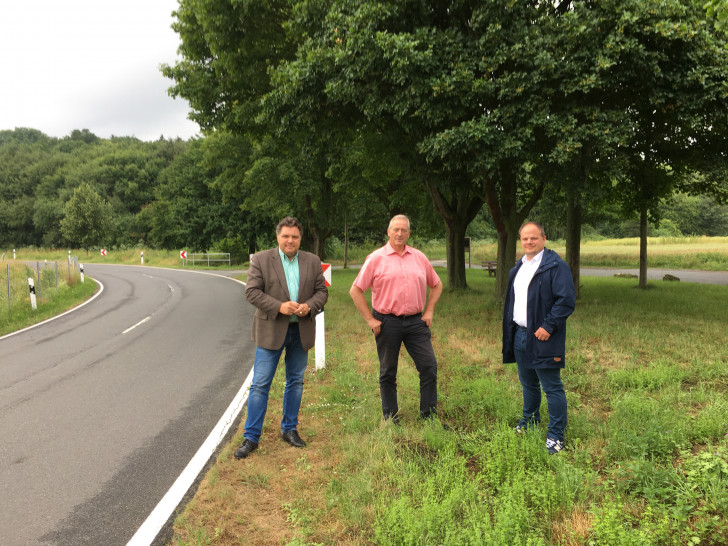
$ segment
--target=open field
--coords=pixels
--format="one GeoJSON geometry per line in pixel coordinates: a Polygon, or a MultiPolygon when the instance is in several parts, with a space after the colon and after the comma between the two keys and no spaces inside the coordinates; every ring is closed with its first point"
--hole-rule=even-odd
{"type": "MultiPolygon", "coordinates": [[[[728,237],[688,237],[684,238],[648,238],[648,267],[657,268],[692,269],[709,270],[728,270],[728,237]]],[[[609,239],[598,241],[583,241],[581,248],[581,264],[585,267],[606,267],[639,268],[639,238],[628,239],[609,239]]],[[[478,264],[483,260],[496,260],[497,244],[490,245],[474,245],[473,254],[473,263],[478,264]]],[[[565,257],[565,242],[561,240],[547,242],[548,247],[565,257]]]]}
{"type": "MultiPolygon", "coordinates": [[[[680,269],[723,270],[728,272],[728,237],[684,237],[680,238],[648,238],[648,267],[680,269]]],[[[582,267],[606,267],[637,268],[639,264],[639,240],[635,238],[623,239],[608,239],[597,241],[583,241],[582,246],[582,267]]],[[[141,263],[141,252],[144,252],[145,265],[163,267],[184,267],[177,250],[171,251],[135,248],[123,250],[109,250],[106,257],[102,257],[98,249],[89,251],[74,249],[71,254],[78,257],[81,263],[117,263],[137,265],[141,263]]],[[[37,248],[23,248],[16,251],[16,260],[55,260],[66,262],[69,251],[37,248]]],[[[471,264],[478,265],[484,260],[496,260],[497,244],[492,241],[472,241],[471,264]]],[[[410,241],[413,246],[422,250],[432,259],[442,260],[446,258],[445,241],[421,241],[414,237],[410,241]]],[[[348,264],[362,264],[367,255],[380,244],[367,247],[353,247],[349,249],[348,264]]],[[[338,248],[324,259],[336,265],[343,264],[343,250],[338,248]]],[[[565,254],[564,240],[548,241],[547,246],[557,251],[563,258],[565,254]]],[[[5,259],[12,257],[12,249],[0,249],[0,255],[4,254],[5,259]]],[[[228,269],[227,264],[214,266],[218,269],[228,269]]],[[[187,260],[186,268],[192,268],[191,260],[187,260]]],[[[207,268],[206,265],[196,265],[195,268],[207,268]]],[[[231,267],[240,268],[239,264],[231,267]]]]}
{"type": "MultiPolygon", "coordinates": [[[[656,268],[689,269],[720,271],[728,271],[728,237],[686,237],[682,238],[648,238],[648,267],[656,268]]],[[[597,241],[583,241],[581,249],[581,264],[585,267],[604,267],[635,268],[639,267],[639,241],[636,237],[627,239],[608,239],[597,241]]],[[[478,265],[485,260],[495,260],[497,256],[497,244],[492,241],[472,241],[471,264],[478,265]]],[[[446,258],[444,241],[421,241],[414,237],[410,241],[413,246],[424,251],[430,259],[442,260],[446,258]]],[[[366,257],[376,246],[368,248],[353,248],[349,250],[349,264],[362,263],[366,257]]],[[[547,241],[547,246],[565,257],[565,242],[561,240],[547,241]]],[[[326,260],[336,264],[343,264],[343,252],[339,251],[326,260]]]]}
{"type": "Polygon", "coordinates": [[[728,287],[652,281],[650,290],[638,290],[630,280],[614,278],[583,278],[582,298],[569,322],[565,384],[570,407],[566,451],[551,457],[544,451],[545,427],[519,437],[512,431],[520,412],[520,391],[515,366],[500,364],[500,305],[492,299],[494,280],[478,270],[467,271],[471,291],[443,294],[436,312],[432,338],[439,361],[440,417],[451,429],[419,421],[417,375],[408,357],[402,357],[399,380],[402,425],[381,421],[378,388],[378,362],[372,337],[347,295],[355,271],[335,270],[327,312],[327,369],[318,372],[308,369],[299,430],[310,446],[298,451],[279,440],[283,373],[274,382],[260,449],[243,462],[231,455],[242,439],[242,427],[233,442],[225,447],[189,505],[176,521],[174,544],[675,544],[725,544],[728,540],[728,359],[723,302],[728,301],[728,287]]]}

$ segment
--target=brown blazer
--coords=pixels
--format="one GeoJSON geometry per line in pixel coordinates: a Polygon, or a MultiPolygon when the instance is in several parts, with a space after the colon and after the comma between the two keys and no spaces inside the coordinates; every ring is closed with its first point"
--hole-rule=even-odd
{"type": "MultiPolygon", "coordinates": [[[[247,300],[256,307],[253,323],[252,338],[260,347],[271,350],[277,350],[281,348],[285,340],[290,317],[279,312],[282,303],[290,300],[286,279],[278,248],[256,253],[251,260],[245,294],[247,300]]],[[[320,259],[314,254],[299,250],[298,256],[299,268],[299,282],[298,303],[307,303],[311,311],[307,316],[299,317],[299,328],[302,346],[305,351],[312,348],[315,342],[316,315],[322,311],[328,298],[328,293],[323,276],[320,259]]]]}

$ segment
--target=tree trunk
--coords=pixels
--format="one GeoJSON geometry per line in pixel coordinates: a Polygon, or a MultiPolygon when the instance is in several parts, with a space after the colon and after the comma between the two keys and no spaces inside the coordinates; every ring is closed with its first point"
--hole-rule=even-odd
{"type": "Polygon", "coordinates": [[[463,184],[452,190],[449,201],[440,189],[432,182],[427,182],[427,186],[433,201],[435,208],[445,222],[447,237],[447,256],[448,288],[455,289],[463,289],[468,287],[465,273],[464,238],[468,226],[478,213],[483,203],[480,197],[471,195],[471,184],[463,184]]]}
{"type": "Polygon", "coordinates": [[[467,229],[467,224],[465,225],[461,222],[446,223],[447,245],[446,251],[447,261],[448,287],[456,289],[467,288],[467,282],[465,272],[464,243],[465,233],[467,229]]]}
{"type": "Polygon", "coordinates": [[[545,187],[543,183],[536,187],[528,200],[520,210],[518,209],[517,190],[517,177],[513,172],[510,177],[504,178],[499,193],[493,180],[488,176],[485,186],[485,199],[498,234],[498,250],[495,289],[495,297],[501,301],[505,300],[508,287],[508,276],[511,268],[516,264],[516,243],[519,239],[519,230],[522,223],[540,198],[545,187]]]}
{"type": "Polygon", "coordinates": [[[318,256],[322,261],[325,259],[324,250],[325,241],[333,234],[333,228],[320,228],[315,222],[314,212],[311,197],[307,195],[305,197],[305,208],[308,227],[313,248],[312,247],[312,252],[318,256]]]}
{"type": "Polygon", "coordinates": [[[567,210],[566,258],[567,263],[571,269],[572,276],[576,297],[580,298],[580,251],[582,216],[582,212],[580,200],[578,195],[570,195],[568,199],[567,210]]]}
{"type": "Polygon", "coordinates": [[[508,287],[508,280],[509,272],[516,262],[516,243],[519,239],[518,232],[518,228],[514,228],[508,229],[505,225],[503,230],[498,232],[497,264],[495,293],[497,297],[501,302],[505,300],[508,287]]]}
{"type": "Polygon", "coordinates": [[[345,216],[345,220],[344,247],[344,261],[343,268],[347,269],[348,265],[348,222],[346,214],[345,216]]]}
{"type": "Polygon", "coordinates": [[[644,289],[647,288],[647,242],[648,220],[648,211],[646,203],[642,203],[640,207],[640,245],[639,268],[639,287],[644,289]]]}

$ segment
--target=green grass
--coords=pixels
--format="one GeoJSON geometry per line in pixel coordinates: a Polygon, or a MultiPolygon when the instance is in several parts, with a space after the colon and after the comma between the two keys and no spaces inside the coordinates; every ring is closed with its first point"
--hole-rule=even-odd
{"type": "MultiPolygon", "coordinates": [[[[72,257],[76,257],[80,263],[99,263],[141,265],[141,252],[144,251],[144,265],[160,267],[207,269],[207,264],[197,264],[193,266],[190,258],[184,265],[177,251],[168,250],[138,249],[109,250],[106,256],[101,255],[99,249],[95,249],[88,251],[80,249],[74,249],[70,252],[72,257]]],[[[67,250],[59,249],[33,248],[16,249],[16,261],[33,261],[40,260],[57,261],[66,265],[69,255],[67,250]]],[[[0,256],[4,253],[5,260],[12,258],[12,249],[0,252],[0,256]]],[[[225,261],[224,265],[217,265],[211,264],[210,268],[227,269],[228,265],[225,261]]],[[[237,265],[230,268],[238,268],[241,266],[237,265]]]]}
{"type": "MultiPolygon", "coordinates": [[[[728,237],[685,237],[679,238],[649,237],[648,242],[648,267],[655,268],[688,269],[728,271],[728,237]]],[[[583,267],[606,267],[637,268],[639,264],[639,240],[635,238],[588,240],[582,241],[581,262],[583,267]]],[[[98,249],[89,251],[74,249],[71,254],[78,257],[80,263],[117,263],[135,265],[141,264],[140,252],[144,252],[145,265],[164,267],[183,267],[178,251],[172,251],[136,248],[108,252],[106,257],[101,256],[98,249]]],[[[69,251],[38,248],[25,248],[16,250],[16,260],[44,260],[66,262],[69,251]]],[[[446,256],[445,240],[421,240],[414,236],[410,240],[411,244],[424,252],[431,260],[444,260],[446,256]]],[[[486,240],[481,241],[473,240],[472,244],[471,263],[476,266],[485,260],[496,260],[497,243],[486,240]]],[[[353,246],[348,249],[348,264],[362,264],[369,253],[382,244],[372,243],[367,246],[353,246]]],[[[336,246],[325,260],[340,266],[344,262],[343,246],[336,246]]],[[[565,256],[565,242],[561,240],[547,241],[547,246],[565,256]]],[[[193,266],[188,259],[185,268],[207,269],[206,264],[193,266]]],[[[7,259],[12,256],[12,248],[0,252],[7,259]]],[[[228,264],[209,266],[218,269],[228,269],[228,264]]],[[[231,269],[238,269],[248,264],[236,264],[231,269]]]]}
{"type": "MultiPolygon", "coordinates": [[[[688,269],[719,271],[728,271],[728,237],[686,237],[680,238],[648,237],[648,267],[653,268],[688,269]]],[[[639,268],[639,239],[634,238],[621,239],[589,240],[582,241],[581,252],[581,263],[583,267],[639,268]]],[[[492,241],[472,241],[471,264],[477,265],[486,260],[495,260],[497,256],[497,244],[492,241]]],[[[413,237],[409,243],[421,250],[432,260],[444,260],[446,256],[445,242],[441,240],[423,241],[413,237]]],[[[368,254],[375,249],[377,245],[364,248],[354,247],[349,250],[348,264],[362,263],[368,254]]],[[[547,241],[547,246],[565,257],[565,242],[561,240],[547,241]]],[[[343,264],[343,248],[339,248],[326,260],[338,264],[343,264]]]]}
{"type": "Polygon", "coordinates": [[[97,284],[87,276],[84,283],[80,283],[80,273],[72,271],[69,278],[66,262],[60,263],[57,276],[54,262],[39,262],[40,270],[40,283],[37,269],[18,262],[0,261],[0,336],[46,320],[75,306],[87,299],[97,290],[97,284]],[[37,309],[32,309],[27,280],[30,276],[34,279],[37,309]]]}
{"type": "MultiPolygon", "coordinates": [[[[567,365],[563,375],[569,406],[566,450],[551,458],[544,449],[546,429],[542,426],[520,437],[512,431],[521,411],[520,387],[514,365],[500,363],[501,308],[492,296],[494,280],[477,270],[468,271],[469,291],[459,293],[445,292],[437,307],[432,337],[439,363],[440,417],[451,429],[418,420],[418,377],[408,356],[402,355],[398,382],[402,425],[382,422],[378,389],[378,364],[373,338],[346,294],[356,271],[335,270],[327,310],[327,368],[308,377],[301,414],[304,437],[314,438],[305,452],[314,468],[298,481],[289,471],[284,478],[266,470],[266,492],[286,484],[279,510],[290,510],[284,544],[675,544],[724,544],[728,539],[728,348],[724,332],[725,310],[715,303],[728,301],[728,287],[655,281],[646,292],[627,279],[585,278],[581,299],[568,323],[567,365]],[[327,470],[315,472],[317,461],[327,470]]],[[[197,503],[185,513],[186,529],[176,528],[178,544],[199,533],[215,534],[205,521],[216,521],[220,503],[197,503]]],[[[223,456],[218,464],[255,474],[280,464],[281,453],[266,453],[244,462],[223,456]]],[[[242,506],[242,500],[254,494],[254,486],[238,481],[241,502],[225,508],[225,520],[255,518],[255,509],[242,506]]],[[[227,541],[211,543],[236,544],[267,536],[232,523],[226,530],[227,541]]],[[[212,489],[204,486],[198,495],[214,499],[223,474],[212,489]]],[[[280,387],[271,397],[270,407],[280,406],[280,387]]],[[[267,429],[276,429],[275,419],[266,421],[267,429]]]]}
{"type": "MultiPolygon", "coordinates": [[[[283,389],[281,376],[274,381],[261,447],[248,461],[235,461],[231,455],[243,432],[227,447],[176,524],[174,544],[286,543],[291,544],[723,544],[728,542],[728,347],[724,330],[728,287],[654,281],[641,291],[628,279],[583,277],[582,297],[568,323],[565,382],[569,407],[566,450],[553,458],[544,453],[545,427],[536,428],[520,438],[512,430],[521,410],[520,387],[514,366],[500,363],[501,307],[493,298],[494,279],[477,270],[468,270],[469,291],[444,293],[437,308],[432,337],[439,363],[440,417],[451,429],[418,421],[418,374],[403,352],[398,380],[403,423],[399,426],[381,421],[378,388],[378,364],[374,341],[347,294],[356,270],[335,270],[327,310],[327,368],[321,371],[308,370],[301,413],[302,435],[310,442],[305,451],[288,449],[275,437],[283,389]]],[[[664,255],[687,254],[725,254],[724,239],[704,245],[700,242],[663,241],[664,255]]],[[[596,255],[612,256],[616,249],[603,242],[594,245],[596,255]]],[[[632,243],[621,246],[633,255],[632,243]]]]}

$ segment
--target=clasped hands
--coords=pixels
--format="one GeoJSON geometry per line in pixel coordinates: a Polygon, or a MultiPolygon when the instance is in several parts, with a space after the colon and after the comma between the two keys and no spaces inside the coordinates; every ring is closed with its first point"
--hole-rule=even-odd
{"type": "Polygon", "coordinates": [[[305,303],[300,303],[292,301],[288,301],[282,303],[279,310],[281,314],[289,316],[294,315],[302,317],[308,315],[310,311],[310,307],[305,303]]]}

